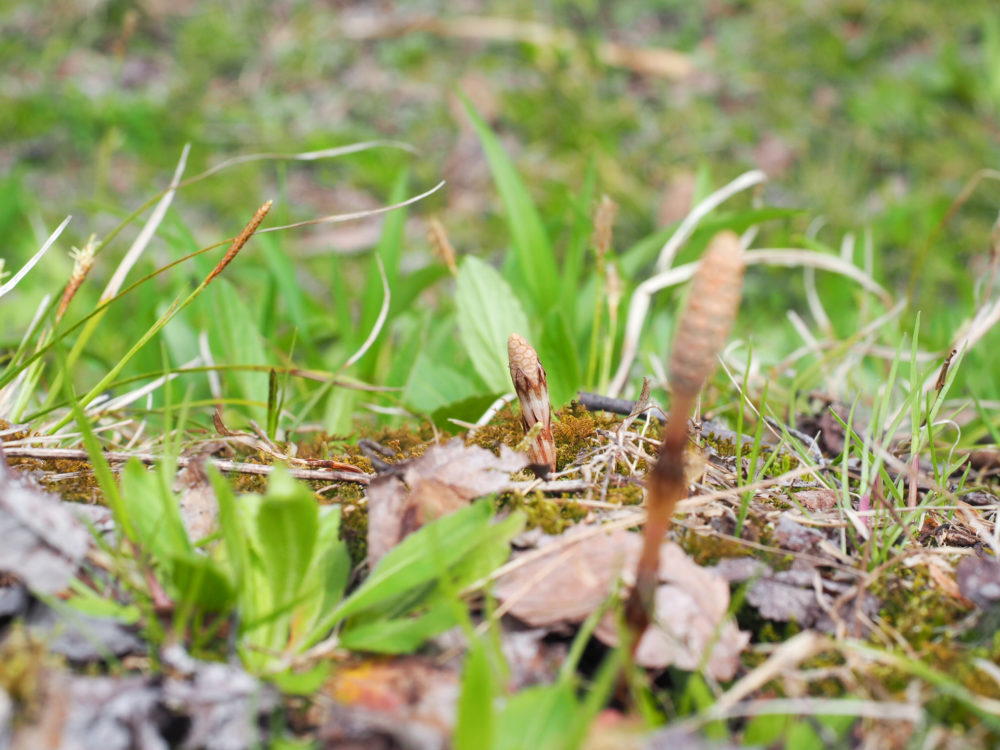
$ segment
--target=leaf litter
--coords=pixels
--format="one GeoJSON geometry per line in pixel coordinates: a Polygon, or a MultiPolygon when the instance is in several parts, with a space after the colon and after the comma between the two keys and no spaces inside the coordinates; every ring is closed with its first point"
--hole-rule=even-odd
{"type": "MultiPolygon", "coordinates": [[[[517,539],[525,544],[499,572],[490,590],[497,602],[499,640],[511,670],[510,690],[553,681],[569,638],[585,619],[631,587],[641,538],[632,529],[642,524],[641,509],[619,504],[624,483],[603,481],[625,465],[634,478],[657,445],[646,433],[646,423],[633,420],[619,430],[594,429],[586,444],[545,482],[523,480],[528,458],[498,444],[490,450],[458,440],[428,446],[422,456],[380,466],[367,488],[369,563],[373,567],[386,552],[424,524],[468,505],[474,498],[501,493],[530,496],[534,489],[563,501],[591,503],[582,523],[573,524],[561,535],[525,533],[517,539]]],[[[739,627],[731,615],[731,591],[746,586],[744,602],[764,620],[828,633],[864,634],[883,603],[862,585],[863,571],[845,562],[835,531],[825,526],[840,518],[836,493],[816,487],[822,466],[803,479],[774,477],[775,494],[758,492],[750,499],[743,536],[726,543],[729,556],[742,546],[742,558],[702,552],[706,540],[734,534],[735,525],[715,523],[734,516],[742,489],[736,481],[737,463],[726,451],[727,438],[736,438],[717,424],[707,423],[694,434],[701,446],[698,471],[688,476],[694,495],[682,503],[678,530],[662,546],[653,622],[636,650],[637,663],[656,672],[668,666],[703,673],[713,680],[728,681],[744,673],[752,633],[739,627]],[[810,515],[777,509],[788,496],[810,515]],[[763,558],[746,556],[758,538],[769,552],[763,558]]],[[[359,741],[395,746],[445,747],[451,731],[465,637],[435,639],[417,656],[359,660],[347,666],[323,690],[308,720],[331,747],[356,747],[359,741]]],[[[973,571],[974,558],[967,558],[954,574],[964,597],[990,607],[996,575],[989,559],[973,571]]],[[[90,705],[98,717],[119,692],[135,694],[134,716],[144,717],[161,696],[151,696],[149,684],[125,678],[128,689],[100,687],[113,697],[90,705]]],[[[594,629],[595,642],[609,647],[619,643],[621,631],[612,606],[594,629]]],[[[208,493],[199,502],[193,521],[215,514],[208,493]]],[[[980,507],[989,507],[990,495],[963,510],[982,525],[980,507]]],[[[981,535],[992,527],[987,523],[976,530],[981,535]]]]}

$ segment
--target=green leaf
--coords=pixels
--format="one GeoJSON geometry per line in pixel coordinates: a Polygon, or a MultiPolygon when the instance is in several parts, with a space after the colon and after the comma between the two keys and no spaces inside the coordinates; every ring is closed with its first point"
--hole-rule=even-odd
{"type": "Polygon", "coordinates": [[[268,489],[257,512],[257,536],[260,546],[259,550],[268,584],[271,604],[277,609],[296,599],[311,562],[318,532],[318,510],[316,502],[308,488],[294,480],[283,466],[278,465],[271,474],[268,489]]]}
{"type": "Polygon", "coordinates": [[[554,407],[558,408],[572,399],[582,384],[582,377],[577,348],[574,343],[571,330],[562,309],[552,309],[545,319],[541,339],[537,348],[540,360],[546,371],[551,401],[554,407]]]}
{"type": "MultiPolygon", "coordinates": [[[[218,360],[230,365],[268,365],[269,361],[263,343],[263,337],[255,324],[255,314],[247,304],[244,298],[226,278],[218,278],[205,291],[210,300],[210,312],[212,324],[208,326],[208,333],[218,360]]],[[[236,371],[230,375],[223,373],[223,378],[232,377],[244,399],[262,404],[247,407],[247,414],[260,423],[266,423],[266,409],[263,405],[266,401],[268,389],[268,377],[266,372],[248,371],[236,371]]]]}
{"type": "MultiPolygon", "coordinates": [[[[470,750],[491,749],[495,747],[494,738],[496,723],[495,698],[496,688],[484,639],[476,638],[472,643],[464,663],[453,743],[454,750],[470,750]]],[[[508,729],[504,725],[499,724],[501,731],[508,729]]],[[[533,745],[521,745],[520,747],[538,747],[533,745]]]]}
{"type": "Polygon", "coordinates": [[[464,399],[482,391],[481,387],[464,374],[447,365],[437,361],[423,350],[417,357],[403,393],[403,402],[418,413],[431,413],[448,404],[464,399]]]}
{"type": "Polygon", "coordinates": [[[454,513],[440,518],[407,537],[398,545],[385,555],[366,580],[333,614],[334,621],[341,620],[384,602],[439,577],[454,563],[486,540],[491,532],[492,504],[487,498],[454,513]]]}
{"type": "Polygon", "coordinates": [[[288,256],[282,249],[275,234],[257,235],[254,240],[260,244],[261,253],[266,261],[270,272],[269,276],[276,284],[280,292],[279,297],[287,312],[288,319],[300,331],[300,338],[308,347],[311,341],[310,330],[303,301],[306,295],[297,280],[294,265],[288,256]]]}
{"type": "Polygon", "coordinates": [[[314,556],[301,588],[307,594],[296,615],[302,642],[326,636],[326,631],[320,630],[322,624],[339,603],[346,588],[352,567],[350,555],[346,545],[339,537],[340,525],[340,508],[336,506],[326,506],[319,520],[320,527],[316,547],[320,551],[314,556]]]}
{"type": "Polygon", "coordinates": [[[236,504],[236,499],[231,486],[214,466],[210,465],[205,466],[218,504],[219,512],[218,521],[223,543],[229,563],[232,569],[232,577],[237,590],[242,590],[249,565],[249,551],[246,539],[246,532],[236,504]]]}
{"type": "Polygon", "coordinates": [[[320,661],[307,670],[299,672],[288,670],[267,676],[279,689],[283,694],[310,696],[318,691],[326,681],[332,671],[333,665],[328,661],[320,661]]]}
{"type": "Polygon", "coordinates": [[[207,557],[196,554],[168,557],[172,574],[167,588],[175,601],[183,604],[196,606],[212,612],[222,612],[234,601],[235,592],[229,579],[216,562],[207,557]]]}
{"type": "Polygon", "coordinates": [[[355,625],[350,621],[340,635],[339,641],[342,646],[348,649],[390,654],[411,653],[428,639],[455,626],[457,622],[454,612],[454,603],[439,597],[437,600],[402,617],[378,620],[355,625]]]}
{"type": "Polygon", "coordinates": [[[523,689],[510,698],[497,720],[498,730],[494,750],[519,750],[526,747],[535,750],[553,750],[563,747],[565,737],[573,729],[578,713],[573,686],[561,682],[554,684],[523,689]]]}
{"type": "Polygon", "coordinates": [[[483,415],[488,408],[496,401],[500,394],[488,393],[479,394],[446,404],[433,411],[430,416],[434,425],[441,429],[456,433],[464,430],[464,428],[449,420],[453,419],[468,422],[473,422],[483,415]]]}
{"type": "Polygon", "coordinates": [[[172,494],[166,497],[155,475],[137,459],[132,458],[127,462],[121,478],[121,494],[124,511],[135,530],[137,542],[150,554],[154,561],[165,562],[169,557],[189,553],[192,549],[180,515],[179,506],[172,494]]]}
{"type": "Polygon", "coordinates": [[[456,304],[460,337],[474,367],[492,392],[508,392],[512,389],[507,358],[507,340],[511,333],[517,333],[530,340],[531,334],[527,318],[511,288],[497,271],[478,258],[467,256],[462,261],[456,286],[456,304]]]}
{"type": "Polygon", "coordinates": [[[465,109],[476,132],[488,161],[495,184],[502,200],[519,267],[522,273],[527,293],[525,297],[534,310],[543,313],[558,301],[558,272],[551,245],[540,216],[525,185],[499,140],[466,97],[460,93],[465,109]]]}

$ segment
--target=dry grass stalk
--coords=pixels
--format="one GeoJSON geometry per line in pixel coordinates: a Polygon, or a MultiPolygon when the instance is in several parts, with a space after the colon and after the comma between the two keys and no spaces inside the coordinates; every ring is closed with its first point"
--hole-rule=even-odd
{"type": "Polygon", "coordinates": [[[73,248],[70,255],[74,261],[74,267],[57,309],[56,320],[61,320],[73,298],[93,266],[95,257],[95,249],[97,245],[96,235],[91,235],[83,249],[73,248]]]}
{"type": "Polygon", "coordinates": [[[716,358],[724,345],[739,305],[743,268],[739,238],[735,233],[727,231],[718,234],[711,241],[696,275],[674,341],[670,363],[670,374],[673,398],[670,418],[664,428],[659,458],[647,477],[647,515],[642,553],[637,567],[636,582],[626,606],[626,618],[633,635],[633,649],[638,644],[650,620],[658,578],[660,547],[677,503],[687,494],[687,482],[685,476],[683,451],[687,435],[687,418],[700,390],[715,368],[716,358]]]}
{"type": "Polygon", "coordinates": [[[206,278],[202,286],[206,286],[225,269],[255,232],[269,211],[273,202],[269,200],[258,209],[252,218],[240,233],[232,242],[229,248],[224,256],[206,278]]]}
{"type": "Polygon", "coordinates": [[[594,215],[594,227],[591,240],[597,254],[598,264],[602,265],[605,257],[612,244],[613,228],[618,209],[618,204],[607,195],[603,195],[594,215]]]}
{"type": "Polygon", "coordinates": [[[532,464],[544,467],[550,472],[555,471],[556,455],[554,440],[551,428],[551,411],[546,374],[535,351],[522,336],[515,333],[510,335],[508,343],[509,366],[512,380],[521,405],[521,420],[526,433],[536,424],[541,424],[540,432],[529,447],[528,454],[532,464]]]}
{"type": "Polygon", "coordinates": [[[443,223],[434,216],[428,221],[428,240],[436,257],[440,259],[447,267],[452,276],[457,276],[456,253],[449,239],[443,223]]]}

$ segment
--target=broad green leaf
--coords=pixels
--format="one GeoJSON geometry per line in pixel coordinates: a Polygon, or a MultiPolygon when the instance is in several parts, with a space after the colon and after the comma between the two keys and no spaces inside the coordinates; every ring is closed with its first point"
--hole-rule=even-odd
{"type": "Polygon", "coordinates": [[[579,290],[581,278],[591,244],[593,225],[592,215],[595,201],[596,167],[595,159],[591,157],[588,161],[587,169],[580,192],[571,202],[572,220],[570,227],[570,234],[561,270],[561,300],[564,305],[573,303],[579,290]]]}
{"type": "Polygon", "coordinates": [[[289,320],[300,331],[300,338],[306,345],[310,345],[309,326],[303,301],[306,295],[298,282],[293,262],[282,249],[276,235],[272,233],[255,236],[255,240],[260,246],[260,253],[266,261],[271,276],[280,291],[279,297],[287,312],[289,320]]]}
{"type": "Polygon", "coordinates": [[[571,330],[562,309],[552,309],[545,319],[541,339],[537,348],[540,360],[546,372],[552,406],[558,408],[574,398],[578,389],[582,387],[582,377],[577,348],[574,342],[571,330]]]}
{"type": "Polygon", "coordinates": [[[190,554],[181,556],[170,556],[169,562],[172,575],[167,587],[175,601],[186,604],[192,604],[209,611],[220,612],[226,609],[235,599],[235,591],[227,575],[222,571],[217,563],[208,557],[196,554],[190,554]]]}
{"type": "Polygon", "coordinates": [[[474,367],[492,392],[509,392],[512,388],[507,357],[507,340],[511,333],[518,333],[531,341],[531,332],[527,318],[511,288],[497,271],[478,258],[467,256],[462,261],[456,286],[456,304],[460,337],[474,367]]]}
{"type": "Polygon", "coordinates": [[[332,671],[333,665],[331,661],[320,661],[307,670],[298,672],[289,670],[268,675],[268,679],[274,683],[283,694],[309,696],[317,692],[326,681],[332,671]]]}
{"type": "Polygon", "coordinates": [[[551,685],[530,687],[522,690],[511,697],[497,719],[498,730],[493,750],[519,750],[526,747],[535,750],[554,750],[563,748],[565,736],[573,729],[578,715],[578,711],[573,686],[561,682],[551,685]]]}
{"type": "Polygon", "coordinates": [[[455,562],[484,541],[491,530],[492,504],[487,498],[453,513],[436,520],[406,538],[383,558],[362,585],[334,612],[333,621],[340,620],[391,599],[409,590],[433,580],[442,574],[455,562]]]}
{"type": "Polygon", "coordinates": [[[404,616],[390,619],[381,619],[356,625],[350,621],[340,635],[339,644],[348,649],[380,653],[394,654],[411,653],[428,639],[457,625],[454,610],[455,603],[439,598],[427,606],[411,612],[404,616]]]}
{"type": "Polygon", "coordinates": [[[270,591],[270,599],[276,609],[295,599],[311,563],[318,532],[318,510],[316,502],[308,488],[294,480],[283,467],[278,466],[270,476],[268,489],[257,512],[257,535],[260,546],[259,550],[270,591]]]}
{"type": "Polygon", "coordinates": [[[205,467],[217,500],[219,511],[218,522],[227,558],[232,570],[232,577],[237,590],[243,590],[246,573],[250,564],[245,527],[237,507],[234,493],[231,486],[214,466],[210,465],[205,467]]]}
{"type": "MultiPolygon", "coordinates": [[[[485,748],[494,749],[495,731],[500,730],[501,735],[508,729],[502,725],[497,726],[496,721],[495,696],[496,688],[485,643],[482,639],[477,638],[472,643],[466,657],[463,670],[453,743],[455,750],[479,750],[485,748]]],[[[531,744],[518,747],[535,747],[531,744]]]]}
{"type": "Polygon", "coordinates": [[[534,310],[544,313],[558,301],[558,272],[552,248],[541,218],[521,177],[498,139],[467,98],[460,94],[467,113],[480,141],[490,167],[493,178],[504,206],[507,222],[527,293],[524,298],[534,310]]]}
{"type": "Polygon", "coordinates": [[[464,373],[458,371],[449,365],[438,361],[424,350],[417,356],[403,392],[403,402],[412,409],[420,413],[431,413],[446,405],[482,392],[482,387],[464,373]]]}
{"type": "Polygon", "coordinates": [[[300,638],[306,642],[314,637],[324,638],[327,633],[316,630],[339,603],[344,594],[352,567],[349,552],[345,543],[339,538],[340,524],[340,507],[324,507],[325,513],[321,514],[319,522],[320,526],[316,547],[318,551],[314,556],[301,588],[307,596],[296,613],[297,630],[305,635],[300,638]]]}
{"type": "Polygon", "coordinates": [[[191,545],[181,519],[179,506],[173,496],[164,497],[161,486],[154,474],[137,459],[130,459],[126,464],[121,480],[121,494],[124,510],[136,532],[136,541],[150,554],[154,561],[163,562],[173,555],[183,555],[191,551],[191,545]]]}
{"type": "Polygon", "coordinates": [[[436,427],[455,433],[466,429],[450,421],[452,419],[467,422],[474,422],[485,413],[488,408],[496,401],[500,394],[487,393],[472,396],[443,405],[430,414],[430,418],[436,427]]]}
{"type": "MultiPolygon", "coordinates": [[[[263,338],[255,323],[256,315],[248,306],[244,298],[226,278],[218,278],[203,293],[211,298],[211,322],[208,331],[217,359],[229,365],[264,365],[270,364],[263,343],[263,338]]],[[[232,379],[239,387],[239,392],[246,400],[258,402],[262,405],[245,407],[248,415],[263,425],[266,420],[266,409],[263,405],[267,400],[268,378],[266,371],[237,371],[230,374],[223,374],[223,379],[232,379]]]]}

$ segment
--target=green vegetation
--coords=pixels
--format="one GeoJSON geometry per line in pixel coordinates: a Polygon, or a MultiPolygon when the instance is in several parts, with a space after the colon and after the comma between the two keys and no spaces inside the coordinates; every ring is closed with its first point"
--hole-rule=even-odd
{"type": "MultiPolygon", "coordinates": [[[[955,583],[956,548],[995,550],[995,518],[962,500],[996,481],[968,453],[998,444],[1000,265],[1000,22],[992,3],[669,3],[484,3],[464,27],[445,4],[419,4],[378,16],[359,3],[336,9],[308,2],[140,4],[113,2],[13,6],[0,16],[0,345],[0,440],[18,447],[82,449],[84,456],[11,455],[10,464],[42,474],[66,498],[107,504],[120,535],[101,542],[102,566],[117,584],[75,580],[69,604],[136,626],[157,669],[158,649],[177,642],[209,661],[230,657],[282,689],[295,736],[295,695],[314,695],[350,657],[419,654],[429,640],[455,628],[467,639],[454,722],[455,748],[584,747],[595,717],[614,700],[630,742],[667,723],[740,742],[803,748],[847,743],[894,722],[910,729],[897,748],[933,741],[998,742],[1000,723],[997,636],[970,637],[973,607],[955,583]],[[634,455],[602,453],[623,421],[570,404],[580,390],[635,397],[647,375],[657,404],[671,401],[662,371],[691,267],[721,229],[740,232],[749,248],[743,305],[721,367],[702,395],[701,413],[736,430],[700,441],[719,458],[705,487],[734,493],[676,533],[687,553],[703,566],[747,554],[785,572],[796,557],[775,538],[773,515],[795,504],[798,488],[836,492],[829,570],[854,570],[859,613],[866,590],[883,602],[862,633],[841,628],[794,663],[808,676],[797,696],[773,673],[751,692],[755,702],[788,701],[746,716],[705,668],[645,673],[618,646],[593,655],[598,610],[566,642],[568,655],[555,681],[512,691],[490,581],[525,526],[559,534],[597,511],[640,503],[638,483],[655,448],[636,437],[634,455]],[[587,465],[587,492],[496,491],[411,533],[363,577],[354,568],[366,556],[367,491],[349,482],[207,471],[218,506],[218,529],[199,541],[186,527],[174,481],[180,462],[218,436],[233,438],[226,460],[371,473],[376,459],[358,440],[373,438],[396,464],[450,433],[495,453],[523,437],[510,406],[470,434],[469,429],[510,386],[505,345],[511,331],[531,340],[547,372],[560,470],[587,465]],[[912,684],[937,693],[917,722],[865,713],[864,700],[901,712],[912,684]],[[785,497],[740,487],[814,469],[805,486],[787,485],[785,497]],[[69,249],[94,260],[66,309],[59,298],[75,270],[69,249]],[[638,51],[677,50],[682,58],[607,57],[608,41],[638,51]],[[266,200],[274,205],[244,247],[229,244],[266,200]],[[602,195],[619,204],[613,232],[594,226],[602,195]],[[807,420],[822,424],[824,457],[802,437],[807,420]],[[21,279],[15,276],[72,213],[48,252],[21,279]],[[962,544],[937,537],[939,528],[968,534],[962,544]],[[107,451],[149,456],[118,463],[107,451]],[[541,26],[490,25],[501,17],[541,26]]],[[[741,677],[809,627],[766,619],[745,603],[743,581],[734,584],[730,611],[753,636],[741,677]]],[[[7,693],[21,695],[20,677],[3,676],[7,693]]],[[[7,637],[0,651],[37,649],[7,637]]]]}

